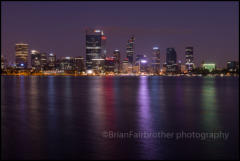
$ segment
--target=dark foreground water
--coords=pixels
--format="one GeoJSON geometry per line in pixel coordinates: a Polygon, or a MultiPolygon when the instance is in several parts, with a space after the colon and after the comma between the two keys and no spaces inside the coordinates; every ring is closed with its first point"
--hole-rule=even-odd
{"type": "Polygon", "coordinates": [[[234,77],[153,77],[71,77],[51,76],[47,77],[31,76],[27,77],[21,76],[1,76],[1,159],[127,159],[239,159],[239,106],[239,77],[234,77]],[[143,132],[154,135],[140,138],[122,134],[136,133],[143,134],[143,132]],[[169,137],[156,137],[156,133],[174,134],[169,137]],[[221,133],[229,134],[228,138],[221,137],[221,133]],[[213,133],[215,138],[205,138],[213,133]],[[116,138],[110,134],[119,134],[116,138]]]}

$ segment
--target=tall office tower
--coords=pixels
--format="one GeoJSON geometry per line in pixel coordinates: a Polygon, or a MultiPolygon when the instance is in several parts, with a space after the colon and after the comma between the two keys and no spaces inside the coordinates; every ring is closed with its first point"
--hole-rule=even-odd
{"type": "Polygon", "coordinates": [[[15,45],[16,57],[15,61],[16,63],[16,68],[21,69],[27,69],[28,65],[28,56],[29,48],[28,44],[20,43],[19,43],[15,45]]]}
{"type": "Polygon", "coordinates": [[[41,64],[41,70],[46,70],[47,68],[47,53],[40,53],[40,58],[41,56],[40,60],[41,64]]]}
{"type": "Polygon", "coordinates": [[[88,29],[86,32],[86,69],[89,70],[98,70],[102,69],[102,67],[101,65],[103,64],[106,52],[105,43],[106,45],[106,38],[101,30],[96,30],[88,29]]]}
{"type": "Polygon", "coordinates": [[[113,56],[115,63],[115,71],[118,72],[120,71],[120,52],[118,49],[114,50],[113,55],[113,56]]]}
{"type": "Polygon", "coordinates": [[[177,66],[176,61],[177,57],[176,52],[174,48],[167,48],[166,58],[166,62],[167,72],[176,72],[177,70],[177,66]]]}
{"type": "Polygon", "coordinates": [[[187,47],[186,46],[185,51],[186,65],[185,63],[186,67],[187,71],[188,69],[188,72],[191,72],[192,71],[194,67],[193,58],[193,47],[187,47]]]}
{"type": "Polygon", "coordinates": [[[152,72],[155,74],[159,74],[160,72],[160,49],[157,47],[153,47],[153,51],[152,64],[152,72]]]}
{"type": "Polygon", "coordinates": [[[31,63],[32,69],[36,70],[40,70],[41,68],[41,57],[40,53],[36,50],[31,50],[31,63]]]}
{"type": "Polygon", "coordinates": [[[57,69],[56,68],[56,55],[52,53],[49,53],[48,56],[47,65],[48,63],[48,69],[53,70],[57,69]]]}
{"type": "Polygon", "coordinates": [[[75,65],[75,70],[79,71],[77,72],[81,72],[85,71],[84,62],[84,58],[80,56],[79,57],[75,57],[74,59],[75,65]]]}
{"type": "Polygon", "coordinates": [[[135,38],[133,34],[128,41],[127,45],[126,54],[127,59],[128,57],[129,63],[133,65],[134,61],[134,48],[135,42],[134,44],[135,38]]]}

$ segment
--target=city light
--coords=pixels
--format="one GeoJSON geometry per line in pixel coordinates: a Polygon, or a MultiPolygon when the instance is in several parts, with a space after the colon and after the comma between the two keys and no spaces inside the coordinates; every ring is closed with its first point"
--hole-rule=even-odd
{"type": "Polygon", "coordinates": [[[147,60],[141,60],[141,63],[147,63],[147,60]]]}
{"type": "Polygon", "coordinates": [[[102,31],[98,29],[97,29],[93,32],[99,33],[100,32],[102,31]]]}
{"type": "Polygon", "coordinates": [[[87,74],[92,74],[93,72],[93,70],[87,70],[87,74]]]}

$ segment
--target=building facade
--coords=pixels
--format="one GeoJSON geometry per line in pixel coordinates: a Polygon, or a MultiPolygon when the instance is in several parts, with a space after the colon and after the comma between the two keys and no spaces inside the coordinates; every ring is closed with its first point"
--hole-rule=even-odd
{"type": "Polygon", "coordinates": [[[84,72],[85,71],[84,58],[80,56],[79,57],[75,57],[74,60],[75,66],[75,70],[79,72],[84,72]]]}
{"type": "Polygon", "coordinates": [[[36,50],[31,50],[31,66],[33,70],[41,70],[41,57],[40,53],[36,50]]]}
{"type": "Polygon", "coordinates": [[[177,63],[176,65],[177,56],[176,52],[174,48],[167,48],[166,59],[166,71],[169,72],[177,72],[177,63]]]}
{"type": "Polygon", "coordinates": [[[230,72],[237,72],[235,71],[239,70],[239,65],[237,61],[228,61],[227,64],[227,70],[230,72]]]}
{"type": "Polygon", "coordinates": [[[152,72],[155,74],[159,74],[160,72],[160,49],[157,47],[153,47],[153,51],[152,62],[152,72]]]}
{"type": "Polygon", "coordinates": [[[193,58],[193,47],[186,47],[185,50],[185,57],[186,61],[185,66],[186,64],[186,70],[187,68],[188,72],[191,72],[192,71],[194,67],[193,58]]]}
{"type": "Polygon", "coordinates": [[[47,62],[48,66],[48,70],[55,70],[56,68],[56,55],[53,53],[49,53],[48,55],[47,62]]]}
{"type": "Polygon", "coordinates": [[[15,56],[16,68],[19,69],[27,69],[28,67],[28,60],[29,46],[28,44],[20,43],[19,43],[15,45],[15,54],[16,58],[15,56]]]}
{"type": "Polygon", "coordinates": [[[115,49],[113,53],[113,57],[115,62],[115,72],[118,72],[116,73],[120,72],[120,51],[117,49],[115,49]]]}
{"type": "Polygon", "coordinates": [[[89,70],[93,70],[97,71],[102,70],[103,67],[101,66],[106,56],[106,36],[104,36],[104,34],[102,30],[96,30],[88,29],[86,32],[86,69],[89,70]]]}
{"type": "Polygon", "coordinates": [[[134,51],[135,43],[135,39],[134,35],[131,35],[130,39],[128,41],[126,51],[126,56],[128,59],[129,63],[133,65],[134,63],[134,53],[135,55],[134,51]]]}

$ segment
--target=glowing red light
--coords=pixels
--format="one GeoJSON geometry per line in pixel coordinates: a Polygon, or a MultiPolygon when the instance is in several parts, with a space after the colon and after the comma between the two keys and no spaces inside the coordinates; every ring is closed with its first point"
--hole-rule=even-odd
{"type": "Polygon", "coordinates": [[[106,36],[102,36],[102,40],[106,40],[108,38],[106,36]]]}

